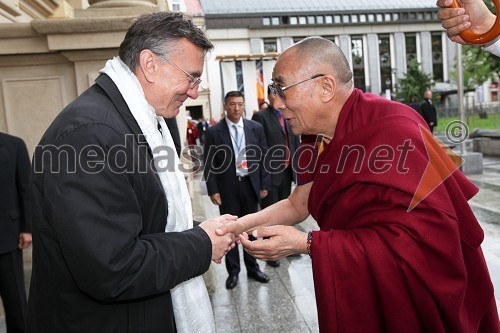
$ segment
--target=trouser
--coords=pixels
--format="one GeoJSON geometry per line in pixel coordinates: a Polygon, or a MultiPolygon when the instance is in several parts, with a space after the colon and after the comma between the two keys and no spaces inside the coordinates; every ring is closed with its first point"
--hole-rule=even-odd
{"type": "Polygon", "coordinates": [[[7,333],[12,333],[25,332],[25,323],[27,307],[27,303],[24,282],[24,276],[22,252],[19,248],[8,253],[0,254],[0,295],[4,306],[6,323],[7,329],[7,333]]]}
{"type": "MultiPolygon", "coordinates": [[[[258,209],[258,199],[257,199],[249,177],[244,177],[241,181],[239,180],[236,185],[237,205],[231,205],[231,207],[225,207],[224,205],[220,207],[220,214],[232,214],[241,217],[251,213],[255,213],[258,209]]],[[[225,257],[226,267],[227,270],[230,275],[237,275],[240,271],[240,262],[238,246],[237,244],[233,249],[228,252],[225,257]]],[[[256,258],[244,251],[244,262],[248,272],[259,271],[259,267],[256,258]]],[[[256,240],[253,236],[249,235],[250,240],[256,240]]],[[[224,202],[224,198],[220,199],[224,202]]]]}

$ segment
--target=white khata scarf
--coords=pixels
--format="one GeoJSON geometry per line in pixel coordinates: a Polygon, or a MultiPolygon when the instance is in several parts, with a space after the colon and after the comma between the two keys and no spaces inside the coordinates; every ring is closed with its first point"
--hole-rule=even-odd
{"type": "MultiPolygon", "coordinates": [[[[142,87],[136,77],[119,57],[107,61],[105,66],[100,72],[109,76],[118,88],[144,135],[152,151],[157,171],[167,198],[168,206],[168,214],[165,232],[177,232],[193,228],[192,211],[190,198],[183,174],[179,168],[180,162],[175,149],[172,137],[162,116],[157,116],[152,106],[146,101],[142,87]],[[174,172],[168,161],[174,159],[174,172]],[[158,130],[158,122],[161,126],[162,134],[158,130]],[[169,151],[172,156],[167,156],[169,151]]],[[[171,290],[171,294],[177,331],[181,333],[206,332],[215,332],[215,327],[212,310],[206,287],[202,275],[179,284],[171,290]]]]}

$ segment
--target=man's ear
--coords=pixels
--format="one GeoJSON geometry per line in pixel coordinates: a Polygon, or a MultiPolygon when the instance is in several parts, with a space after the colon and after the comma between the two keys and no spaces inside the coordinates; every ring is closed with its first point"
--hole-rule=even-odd
{"type": "Polygon", "coordinates": [[[334,97],[336,93],[337,86],[337,82],[335,78],[333,76],[329,75],[325,75],[322,79],[322,93],[321,98],[323,102],[327,102],[331,101],[334,97]]]}
{"type": "Polygon", "coordinates": [[[139,58],[139,66],[146,80],[150,83],[154,83],[159,69],[157,60],[155,54],[150,50],[146,49],[141,51],[139,58]]]}

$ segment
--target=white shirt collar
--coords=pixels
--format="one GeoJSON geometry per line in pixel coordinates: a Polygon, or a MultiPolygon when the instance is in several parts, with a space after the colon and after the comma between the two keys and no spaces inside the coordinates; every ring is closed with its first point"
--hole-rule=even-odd
{"type": "Polygon", "coordinates": [[[243,117],[241,117],[238,123],[234,123],[227,118],[229,117],[225,117],[227,124],[229,128],[232,128],[232,125],[236,125],[238,127],[243,128],[244,126],[243,117]]]}

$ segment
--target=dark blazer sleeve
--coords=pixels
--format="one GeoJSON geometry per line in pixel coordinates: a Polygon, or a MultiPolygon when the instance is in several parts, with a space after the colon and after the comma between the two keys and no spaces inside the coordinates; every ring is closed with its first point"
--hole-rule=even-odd
{"type": "MultiPolygon", "coordinates": [[[[141,298],[168,291],[181,282],[205,272],[209,267],[211,260],[211,243],[207,234],[199,227],[181,232],[169,232],[143,233],[143,217],[141,211],[149,207],[140,207],[139,201],[141,182],[145,176],[136,172],[119,172],[122,160],[118,161],[110,157],[110,147],[116,147],[123,144],[123,135],[102,124],[88,124],[66,134],[58,144],[80,153],[92,147],[93,154],[79,153],[78,165],[73,165],[74,161],[62,154],[60,169],[60,173],[44,172],[43,177],[44,207],[47,207],[50,217],[50,227],[58,237],[59,247],[78,287],[85,293],[101,301],[111,302],[141,298]]],[[[126,156],[126,161],[133,161],[133,156],[126,156]]],[[[146,185],[141,191],[150,191],[146,185]]],[[[162,195],[155,200],[165,200],[162,195]]]]}
{"type": "Polygon", "coordinates": [[[17,144],[16,179],[16,184],[18,191],[21,215],[21,232],[26,233],[31,233],[32,225],[32,218],[30,206],[29,193],[29,187],[31,167],[27,149],[25,143],[21,139],[17,140],[17,144]]]}

